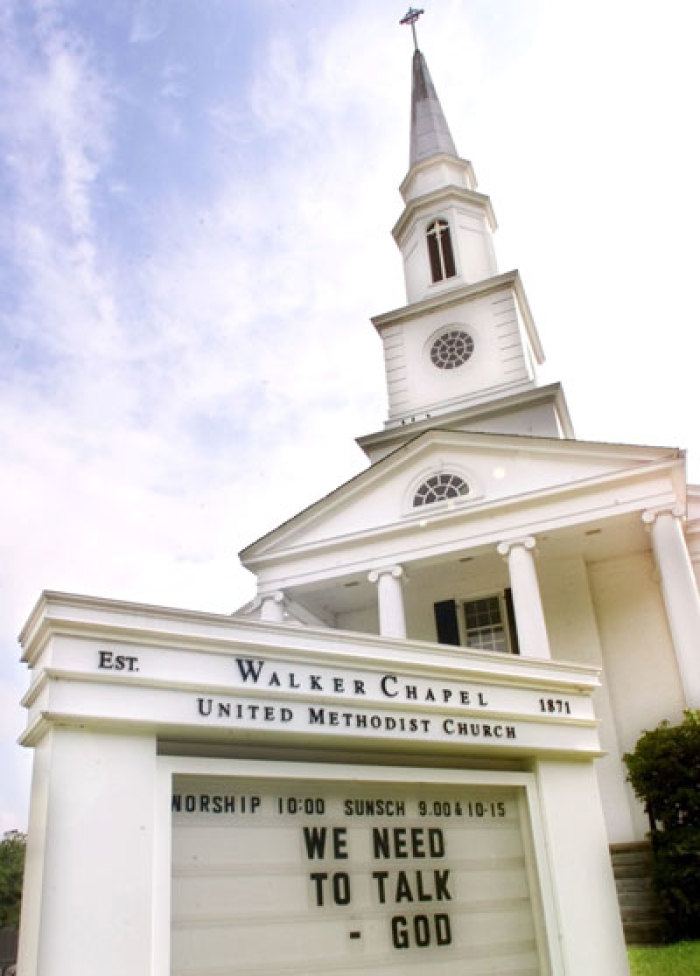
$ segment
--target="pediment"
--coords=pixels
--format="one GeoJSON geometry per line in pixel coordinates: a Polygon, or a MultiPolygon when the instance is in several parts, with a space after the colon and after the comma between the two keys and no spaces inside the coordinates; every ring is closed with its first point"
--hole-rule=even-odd
{"type": "Polygon", "coordinates": [[[305,548],[379,532],[400,531],[406,525],[425,524],[445,518],[527,503],[534,499],[586,491],[588,487],[620,481],[677,461],[683,454],[676,448],[619,445],[549,438],[487,434],[445,430],[432,430],[422,433],[242,551],[240,555],[244,565],[253,565],[258,558],[305,548]],[[434,475],[452,475],[464,481],[468,490],[459,496],[416,505],[416,495],[422,485],[434,475]]]}

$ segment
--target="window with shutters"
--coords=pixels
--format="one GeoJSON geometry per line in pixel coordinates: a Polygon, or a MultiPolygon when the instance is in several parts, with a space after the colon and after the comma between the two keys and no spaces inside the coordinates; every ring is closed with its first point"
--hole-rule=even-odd
{"type": "Polygon", "coordinates": [[[519,653],[515,620],[512,602],[511,591],[507,589],[501,593],[484,596],[470,600],[451,600],[441,601],[435,604],[435,614],[437,641],[441,643],[503,653],[519,653]]]}
{"type": "Polygon", "coordinates": [[[433,284],[456,275],[456,269],[449,225],[445,219],[436,219],[429,224],[426,231],[426,236],[431,273],[433,284]]]}

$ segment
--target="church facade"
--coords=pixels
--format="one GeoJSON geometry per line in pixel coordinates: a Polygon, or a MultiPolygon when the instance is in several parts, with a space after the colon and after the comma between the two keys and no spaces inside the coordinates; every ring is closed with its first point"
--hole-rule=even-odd
{"type": "Polygon", "coordinates": [[[700,556],[700,492],[688,487],[680,450],[576,440],[561,386],[536,383],[543,350],[518,272],[499,272],[492,239],[495,221],[489,198],[478,191],[472,165],[458,156],[423,55],[416,49],[413,66],[410,168],[401,186],[405,207],[393,231],[405,268],[407,304],[373,319],[384,351],[389,410],[385,426],[358,440],[370,463],[359,475],[245,549],[240,558],[257,579],[257,597],[230,617],[52,592],[42,594],[20,637],[31,676],[24,743],[35,751],[19,964],[19,976],[115,976],[130,972],[177,976],[336,973],[516,974],[520,976],[618,976],[628,970],[608,845],[644,839],[648,823],[625,781],[622,757],[644,730],[700,704],[700,603],[693,565],[700,556]]]}

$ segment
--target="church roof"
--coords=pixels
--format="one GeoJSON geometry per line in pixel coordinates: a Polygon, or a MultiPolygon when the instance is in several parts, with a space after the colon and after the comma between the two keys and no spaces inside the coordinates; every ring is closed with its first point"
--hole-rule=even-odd
{"type": "Polygon", "coordinates": [[[458,155],[424,57],[420,50],[415,50],[413,57],[413,68],[410,147],[410,167],[426,159],[438,154],[458,155]]]}

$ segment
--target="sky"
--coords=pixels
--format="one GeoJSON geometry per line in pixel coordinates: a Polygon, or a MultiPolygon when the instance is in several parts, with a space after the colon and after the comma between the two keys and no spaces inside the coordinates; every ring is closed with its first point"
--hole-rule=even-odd
{"type": "MultiPolygon", "coordinates": [[[[386,412],[381,346],[368,318],[405,304],[401,260],[389,233],[402,208],[397,188],[408,168],[411,32],[398,24],[408,5],[387,0],[4,0],[0,7],[0,673],[0,831],[26,827],[32,752],[15,744],[25,721],[19,701],[30,680],[16,637],[42,590],[53,589],[228,614],[254,595],[254,579],[238,564],[238,550],[355,474],[366,463],[353,438],[381,428],[386,412]]],[[[501,271],[519,268],[547,356],[540,382],[563,381],[578,438],[687,448],[690,480],[700,483],[700,437],[695,410],[699,318],[696,297],[700,195],[697,110],[700,7],[688,0],[426,0],[418,35],[459,152],[474,163],[481,191],[490,194],[499,223],[496,246],[501,271]]]]}

